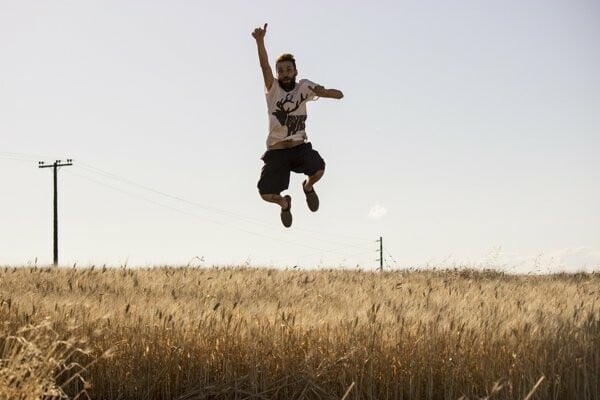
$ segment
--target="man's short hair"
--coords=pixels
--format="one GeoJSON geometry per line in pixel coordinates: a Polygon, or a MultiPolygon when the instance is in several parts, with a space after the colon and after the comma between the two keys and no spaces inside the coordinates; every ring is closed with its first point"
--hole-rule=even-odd
{"type": "Polygon", "coordinates": [[[292,62],[294,69],[298,69],[296,67],[296,63],[295,59],[293,55],[289,53],[283,53],[279,55],[276,60],[276,66],[279,62],[283,62],[288,61],[292,62]]]}

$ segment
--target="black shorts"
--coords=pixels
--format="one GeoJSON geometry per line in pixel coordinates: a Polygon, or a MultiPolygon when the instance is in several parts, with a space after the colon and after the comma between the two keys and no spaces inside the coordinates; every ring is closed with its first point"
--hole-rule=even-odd
{"type": "Polygon", "coordinates": [[[259,181],[257,186],[260,194],[279,194],[289,187],[290,172],[302,173],[308,176],[315,174],[317,171],[325,169],[325,163],[323,159],[316,150],[313,150],[311,143],[305,143],[291,148],[271,150],[266,151],[261,158],[264,162],[259,181]]]}

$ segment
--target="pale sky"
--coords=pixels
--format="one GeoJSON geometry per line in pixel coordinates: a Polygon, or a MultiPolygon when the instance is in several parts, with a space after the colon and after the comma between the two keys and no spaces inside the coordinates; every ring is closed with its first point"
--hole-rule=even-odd
{"type": "Polygon", "coordinates": [[[74,166],[59,169],[60,264],[65,265],[232,265],[376,268],[378,238],[383,236],[385,265],[391,268],[472,266],[497,268],[512,272],[600,271],[600,3],[593,1],[295,1],[0,1],[0,266],[52,263],[52,170],[39,169],[36,162],[72,158],[74,166]],[[268,23],[266,43],[271,63],[280,52],[294,53],[300,76],[344,92],[344,100],[321,99],[308,105],[307,136],[327,162],[326,176],[315,187],[321,199],[321,210],[313,214],[307,209],[301,189],[302,175],[293,175],[288,192],[293,198],[293,228],[282,227],[277,206],[261,201],[256,188],[269,121],[252,30],[268,23]]]}

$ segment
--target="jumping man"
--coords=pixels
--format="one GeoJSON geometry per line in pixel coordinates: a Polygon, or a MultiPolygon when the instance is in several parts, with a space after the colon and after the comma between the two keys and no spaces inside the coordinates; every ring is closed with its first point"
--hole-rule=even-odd
{"type": "Polygon", "coordinates": [[[292,225],[291,202],[291,195],[281,196],[281,192],[288,189],[291,171],[304,174],[308,177],[303,182],[302,187],[309,209],[314,212],[319,209],[319,200],[313,186],[324,174],[325,164],[323,159],[307,140],[305,125],[307,117],[306,103],[321,97],[339,99],[343,98],[343,93],[336,89],[327,89],[307,79],[296,80],[298,73],[294,56],[287,53],[281,54],[276,61],[277,80],[273,75],[264,42],[267,28],[266,22],[263,28],[257,27],[252,34],[256,41],[259,59],[264,81],[269,120],[269,132],[267,138],[267,150],[262,157],[264,164],[258,184],[259,193],[265,201],[277,204],[281,207],[281,221],[286,228],[292,225]]]}

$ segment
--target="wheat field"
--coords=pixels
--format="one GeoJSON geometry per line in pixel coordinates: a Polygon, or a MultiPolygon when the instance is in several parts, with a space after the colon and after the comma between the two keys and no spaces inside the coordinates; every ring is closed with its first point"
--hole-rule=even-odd
{"type": "Polygon", "coordinates": [[[180,268],[67,268],[5,267],[0,269],[0,399],[250,399],[600,399],[600,274],[563,274],[540,276],[514,276],[498,272],[469,270],[368,272],[341,270],[290,270],[246,267],[180,268]]]}

